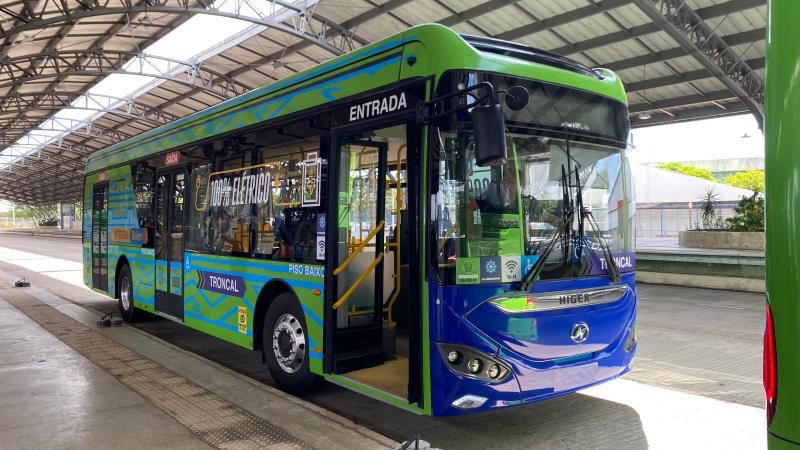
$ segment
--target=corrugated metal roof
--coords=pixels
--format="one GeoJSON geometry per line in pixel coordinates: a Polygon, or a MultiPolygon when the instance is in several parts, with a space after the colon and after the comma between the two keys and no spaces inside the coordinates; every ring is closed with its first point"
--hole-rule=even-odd
{"type": "MultiPolygon", "coordinates": [[[[170,117],[188,115],[239,93],[291,75],[354,48],[421,23],[437,21],[465,33],[496,36],[561,53],[587,65],[616,69],[630,91],[629,98],[633,126],[638,126],[747,112],[749,104],[730,84],[711,73],[707,61],[687,51],[687,43],[677,39],[642,9],[642,0],[323,0],[287,25],[300,33],[299,37],[273,27],[199,64],[195,77],[173,77],[135,100],[135,104],[170,117]],[[206,86],[201,80],[213,80],[206,86]]],[[[182,23],[197,12],[183,7],[202,8],[208,0],[187,2],[176,0],[143,1],[112,0],[96,5],[76,0],[40,0],[36,2],[5,1],[0,16],[0,148],[5,148],[48,118],[69,95],[84,92],[101,80],[105,74],[182,23]],[[86,61],[100,61],[103,54],[106,60],[91,67],[86,61]],[[68,5],[70,17],[62,11],[62,3],[68,5]]],[[[0,198],[37,203],[80,198],[81,174],[87,154],[124,138],[154,128],[158,122],[120,110],[108,112],[85,128],[0,172],[0,198]]],[[[763,81],[765,52],[766,0],[687,0],[686,5],[763,81]]],[[[666,13],[668,6],[683,3],[677,0],[645,0],[666,13]]]]}

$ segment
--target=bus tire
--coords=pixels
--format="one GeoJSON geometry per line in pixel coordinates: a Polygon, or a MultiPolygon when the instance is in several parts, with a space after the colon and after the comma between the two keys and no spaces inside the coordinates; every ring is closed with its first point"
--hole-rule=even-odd
{"type": "Polygon", "coordinates": [[[140,314],[133,304],[133,283],[131,273],[129,266],[126,263],[120,270],[116,289],[119,309],[124,321],[129,322],[135,322],[140,318],[140,314]]]}
{"type": "Polygon", "coordinates": [[[316,384],[316,376],[309,371],[309,348],[306,337],[307,329],[305,316],[299,303],[291,293],[283,293],[275,297],[267,309],[262,336],[262,349],[269,372],[280,389],[295,395],[301,395],[311,390],[316,384]]]}

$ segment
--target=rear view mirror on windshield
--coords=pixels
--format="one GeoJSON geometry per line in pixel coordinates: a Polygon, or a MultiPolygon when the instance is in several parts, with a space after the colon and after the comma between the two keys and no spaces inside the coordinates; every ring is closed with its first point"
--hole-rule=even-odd
{"type": "Polygon", "coordinates": [[[475,147],[475,158],[478,166],[492,166],[505,164],[507,156],[507,147],[505,133],[505,120],[502,108],[499,104],[491,104],[477,106],[472,109],[471,114],[473,123],[475,147]]]}

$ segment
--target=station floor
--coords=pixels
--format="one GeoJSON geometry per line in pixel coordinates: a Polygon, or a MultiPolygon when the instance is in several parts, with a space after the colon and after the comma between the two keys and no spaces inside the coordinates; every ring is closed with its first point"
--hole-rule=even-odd
{"type": "Polygon", "coordinates": [[[147,320],[134,326],[98,329],[93,325],[100,313],[115,310],[116,302],[82,287],[80,240],[58,237],[28,236],[0,233],[0,448],[371,448],[397,448],[398,443],[417,435],[441,449],[500,448],[728,448],[757,449],[766,447],[760,361],[764,306],[764,295],[725,291],[646,285],[639,285],[640,302],[637,329],[639,348],[634,368],[625,378],[573,394],[528,406],[456,418],[423,418],[329,384],[301,400],[276,390],[257,355],[161,319],[147,320]],[[24,276],[33,283],[30,289],[12,289],[13,281],[24,276]]]}

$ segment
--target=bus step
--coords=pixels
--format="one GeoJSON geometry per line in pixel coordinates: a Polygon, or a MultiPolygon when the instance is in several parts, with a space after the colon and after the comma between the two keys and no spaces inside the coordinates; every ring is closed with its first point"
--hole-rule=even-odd
{"type": "Polygon", "coordinates": [[[341,374],[364,368],[374,367],[383,364],[385,359],[385,354],[383,348],[379,347],[365,349],[341,354],[334,356],[334,374],[341,374]]]}

